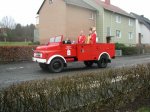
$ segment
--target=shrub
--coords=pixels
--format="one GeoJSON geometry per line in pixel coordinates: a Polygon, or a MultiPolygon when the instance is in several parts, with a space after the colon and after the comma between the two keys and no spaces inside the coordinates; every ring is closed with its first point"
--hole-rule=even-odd
{"type": "Polygon", "coordinates": [[[137,47],[122,47],[120,48],[122,51],[123,55],[135,55],[139,54],[140,50],[139,52],[140,49],[137,47]]]}
{"type": "Polygon", "coordinates": [[[116,50],[121,50],[122,47],[126,47],[124,44],[120,43],[115,43],[116,50]]]}
{"type": "Polygon", "coordinates": [[[135,67],[130,68],[114,69],[99,71],[97,73],[93,73],[81,74],[76,76],[68,77],[63,77],[58,79],[48,80],[44,80],[24,82],[18,85],[14,85],[1,91],[0,94],[0,111],[3,112],[60,112],[102,112],[100,111],[109,112],[113,112],[125,106],[125,105],[135,101],[138,98],[142,96],[142,98],[150,98],[150,80],[149,82],[150,76],[150,64],[146,65],[139,65],[135,67]]]}
{"type": "Polygon", "coordinates": [[[0,46],[0,63],[4,63],[16,61],[20,61],[31,60],[33,55],[33,50],[31,50],[36,48],[36,46],[0,46]]]}
{"type": "Polygon", "coordinates": [[[116,46],[116,50],[122,50],[122,54],[125,55],[136,55],[141,53],[141,48],[137,46],[133,47],[135,46],[129,47],[131,46],[125,46],[125,45],[120,43],[116,43],[115,46],[116,46]]]}

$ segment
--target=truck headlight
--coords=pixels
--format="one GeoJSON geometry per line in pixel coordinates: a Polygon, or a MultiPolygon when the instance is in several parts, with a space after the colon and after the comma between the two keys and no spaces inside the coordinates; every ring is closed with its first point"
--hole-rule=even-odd
{"type": "Polygon", "coordinates": [[[42,53],[36,52],[35,54],[34,52],[34,57],[42,58],[43,54],[42,56],[42,53]]]}

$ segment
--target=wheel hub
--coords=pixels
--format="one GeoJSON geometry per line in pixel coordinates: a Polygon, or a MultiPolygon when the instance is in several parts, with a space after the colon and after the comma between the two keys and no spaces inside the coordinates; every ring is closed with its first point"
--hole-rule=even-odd
{"type": "Polygon", "coordinates": [[[55,62],[53,65],[54,70],[55,69],[59,69],[61,66],[62,65],[58,62],[55,62]]]}

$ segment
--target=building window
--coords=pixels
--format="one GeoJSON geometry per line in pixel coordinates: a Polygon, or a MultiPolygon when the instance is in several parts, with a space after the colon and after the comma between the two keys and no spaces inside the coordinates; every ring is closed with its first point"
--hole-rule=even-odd
{"type": "Polygon", "coordinates": [[[133,20],[131,19],[129,19],[129,26],[133,26],[133,20]]]}
{"type": "Polygon", "coordinates": [[[116,30],[116,36],[117,38],[121,38],[121,31],[120,30],[116,30]]]}
{"type": "Polygon", "coordinates": [[[119,15],[116,16],[116,21],[117,23],[121,23],[121,16],[119,15]]]}
{"type": "Polygon", "coordinates": [[[53,2],[53,0],[49,0],[49,4],[52,4],[53,2]]]}
{"type": "Polygon", "coordinates": [[[128,33],[128,38],[131,39],[133,39],[133,33],[131,32],[128,33]]]}
{"type": "Polygon", "coordinates": [[[89,19],[94,20],[94,13],[91,13],[89,19]]]}
{"type": "Polygon", "coordinates": [[[109,27],[107,27],[107,36],[111,36],[111,28],[109,27]]]}

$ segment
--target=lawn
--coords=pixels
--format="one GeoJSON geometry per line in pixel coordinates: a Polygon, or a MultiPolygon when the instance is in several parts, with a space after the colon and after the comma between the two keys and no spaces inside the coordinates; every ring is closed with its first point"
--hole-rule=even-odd
{"type": "Polygon", "coordinates": [[[30,42],[0,42],[0,46],[25,46],[30,45],[28,44],[32,42],[30,42]]]}

